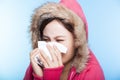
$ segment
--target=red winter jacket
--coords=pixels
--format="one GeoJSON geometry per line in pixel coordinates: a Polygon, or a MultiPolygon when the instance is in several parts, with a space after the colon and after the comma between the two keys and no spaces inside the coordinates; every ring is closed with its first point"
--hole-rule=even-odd
{"type": "MultiPolygon", "coordinates": [[[[93,53],[90,51],[89,55],[89,59],[84,70],[81,71],[83,72],[78,73],[76,72],[76,68],[73,66],[70,70],[69,74],[68,75],[68,79],[66,80],[104,80],[104,75],[102,70],[100,66],[93,53]]],[[[63,66],[56,68],[44,68],[43,71],[43,75],[42,77],[38,76],[37,75],[33,73],[33,70],[31,64],[30,64],[28,68],[24,77],[24,80],[60,80],[60,77],[62,73],[62,71],[64,67],[65,66],[63,66]]],[[[81,7],[77,2],[76,0],[61,0],[61,2],[60,3],[64,5],[69,9],[70,9],[78,15],[83,21],[86,27],[86,36],[88,39],[88,25],[85,17],[81,7]]]]}

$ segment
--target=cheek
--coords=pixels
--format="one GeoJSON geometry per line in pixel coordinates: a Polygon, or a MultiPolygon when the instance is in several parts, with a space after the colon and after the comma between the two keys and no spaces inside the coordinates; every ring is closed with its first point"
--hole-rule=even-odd
{"type": "Polygon", "coordinates": [[[74,45],[74,41],[72,39],[70,40],[69,40],[67,45],[66,45],[68,49],[67,52],[69,54],[73,54],[74,52],[74,47],[75,49],[74,45]]]}
{"type": "Polygon", "coordinates": [[[72,50],[70,49],[69,48],[66,54],[62,54],[62,58],[63,64],[65,64],[72,60],[73,56],[74,56],[74,52],[72,48],[72,50]]]}
{"type": "Polygon", "coordinates": [[[74,39],[72,35],[73,34],[69,35],[68,35],[66,39],[68,40],[64,40],[66,41],[62,44],[65,45],[67,48],[67,53],[62,55],[63,64],[65,64],[71,60],[72,60],[72,59],[74,55],[74,48],[75,50],[74,43],[74,39]]]}
{"type": "Polygon", "coordinates": [[[72,55],[74,54],[74,46],[68,46],[67,50],[67,54],[72,55]]]}
{"type": "Polygon", "coordinates": [[[67,53],[62,55],[63,64],[67,63],[68,62],[73,58],[74,54],[74,47],[73,43],[69,44],[66,44],[67,49],[67,53]]]}

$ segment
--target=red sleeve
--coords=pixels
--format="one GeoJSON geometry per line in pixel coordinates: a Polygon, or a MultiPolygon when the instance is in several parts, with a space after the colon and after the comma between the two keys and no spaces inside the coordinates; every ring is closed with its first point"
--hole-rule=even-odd
{"type": "Polygon", "coordinates": [[[31,64],[30,64],[27,69],[23,80],[33,80],[33,78],[32,74],[33,70],[31,64]]]}
{"type": "Polygon", "coordinates": [[[34,79],[35,80],[60,80],[60,77],[62,73],[62,71],[64,67],[65,66],[60,66],[62,67],[52,68],[44,68],[43,71],[43,77],[40,77],[33,73],[34,79]]]}
{"type": "Polygon", "coordinates": [[[62,73],[64,66],[60,66],[62,67],[54,68],[45,68],[43,71],[43,79],[46,80],[60,80],[60,77],[62,73]]]}
{"type": "Polygon", "coordinates": [[[60,80],[60,77],[62,73],[62,71],[64,67],[64,66],[59,67],[55,68],[44,68],[43,71],[43,77],[39,77],[39,76],[33,73],[33,70],[31,64],[30,64],[26,71],[25,75],[23,80],[60,80]]]}
{"type": "Polygon", "coordinates": [[[43,77],[41,77],[37,75],[34,73],[33,72],[34,80],[43,80],[43,77]]]}
{"type": "Polygon", "coordinates": [[[43,78],[38,76],[33,73],[32,65],[30,64],[27,69],[23,80],[43,80],[43,78]]]}

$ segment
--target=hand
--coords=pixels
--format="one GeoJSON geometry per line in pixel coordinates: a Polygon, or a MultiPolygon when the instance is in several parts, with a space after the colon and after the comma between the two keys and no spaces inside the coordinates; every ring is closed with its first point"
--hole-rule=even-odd
{"type": "Polygon", "coordinates": [[[35,60],[35,56],[38,54],[40,54],[40,50],[37,48],[33,50],[30,54],[30,62],[31,62],[34,73],[39,76],[43,76],[43,72],[41,67],[39,67],[35,60]]]}
{"type": "Polygon", "coordinates": [[[63,65],[62,60],[62,58],[61,53],[55,45],[51,46],[50,44],[47,44],[47,47],[51,55],[52,59],[52,62],[50,59],[41,48],[40,51],[40,60],[42,61],[45,68],[55,68],[63,65]]]}

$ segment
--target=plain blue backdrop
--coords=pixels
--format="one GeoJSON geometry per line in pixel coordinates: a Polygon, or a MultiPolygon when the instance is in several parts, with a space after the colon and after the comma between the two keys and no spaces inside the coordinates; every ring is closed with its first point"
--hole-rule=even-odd
{"type": "MultiPolygon", "coordinates": [[[[31,19],[31,15],[33,14],[33,10],[42,4],[48,1],[50,2],[51,1],[58,2],[58,0],[0,0],[0,80],[22,80],[24,76],[26,69],[29,64],[29,54],[32,49],[31,47],[31,43],[29,31],[29,27],[31,19]]],[[[102,67],[105,75],[106,80],[120,80],[120,48],[120,0],[78,0],[82,7],[86,16],[88,22],[89,28],[89,45],[92,50],[96,56],[102,67]]]]}

